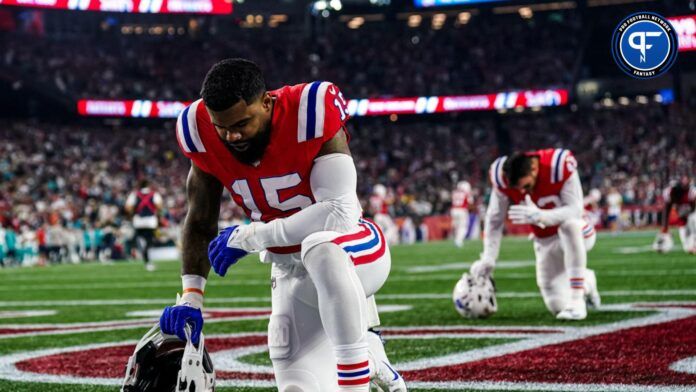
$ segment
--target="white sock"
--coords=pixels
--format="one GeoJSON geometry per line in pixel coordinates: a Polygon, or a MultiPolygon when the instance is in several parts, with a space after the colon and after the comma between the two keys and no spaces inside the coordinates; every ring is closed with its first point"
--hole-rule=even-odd
{"type": "Polygon", "coordinates": [[[575,302],[584,300],[584,285],[585,273],[587,262],[587,257],[582,230],[585,223],[582,219],[573,219],[563,223],[559,227],[559,235],[564,255],[564,264],[567,275],[569,278],[569,283],[571,295],[571,302],[575,302]]]}

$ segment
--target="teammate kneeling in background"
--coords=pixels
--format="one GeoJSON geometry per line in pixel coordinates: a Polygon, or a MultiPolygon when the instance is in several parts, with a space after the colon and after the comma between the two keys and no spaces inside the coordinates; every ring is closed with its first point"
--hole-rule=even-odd
{"type": "Polygon", "coordinates": [[[489,174],[493,188],[484,223],[484,249],[480,260],[471,265],[470,274],[475,277],[491,277],[499,252],[506,215],[510,218],[513,224],[531,225],[534,236],[537,283],[545,304],[549,311],[559,319],[570,320],[581,320],[587,317],[586,301],[593,306],[599,306],[600,301],[594,272],[586,268],[588,251],[592,249],[596,240],[594,228],[583,219],[583,193],[577,169],[577,163],[571,152],[563,149],[546,149],[500,157],[493,162],[489,174]]]}

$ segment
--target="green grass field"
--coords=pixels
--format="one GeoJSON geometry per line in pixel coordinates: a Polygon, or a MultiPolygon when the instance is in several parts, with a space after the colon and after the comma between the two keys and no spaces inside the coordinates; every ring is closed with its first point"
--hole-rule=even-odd
{"type": "MultiPolygon", "coordinates": [[[[595,270],[606,309],[591,312],[587,320],[571,324],[556,321],[545,309],[535,284],[532,245],[526,238],[505,238],[498,268],[495,273],[499,305],[499,312],[487,320],[463,320],[454,310],[450,298],[452,287],[469,263],[476,259],[482,248],[481,241],[468,242],[463,250],[445,242],[393,247],[392,252],[392,270],[390,278],[377,296],[378,305],[407,305],[402,309],[381,314],[383,327],[482,327],[572,327],[572,331],[648,317],[657,313],[651,309],[626,310],[613,305],[630,303],[689,302],[696,304],[696,257],[684,254],[678,246],[670,254],[658,255],[648,249],[655,232],[635,232],[618,236],[600,235],[596,247],[589,255],[589,266],[595,270]]],[[[12,355],[39,350],[91,344],[138,340],[148,327],[127,328],[112,326],[103,331],[32,334],[8,337],[10,327],[20,332],[22,324],[29,328],[53,328],[53,324],[138,320],[147,317],[172,302],[180,287],[179,262],[157,262],[157,272],[146,273],[141,263],[129,262],[104,265],[98,263],[29,268],[0,269],[0,391],[117,391],[118,386],[32,382],[13,373],[15,366],[6,360],[12,355]],[[48,314],[18,317],[16,311],[52,311],[48,314]],[[133,311],[145,311],[140,317],[128,316],[133,311]]],[[[206,292],[206,306],[210,308],[270,308],[270,266],[261,264],[249,257],[230,269],[225,279],[211,275],[206,292]]],[[[403,338],[390,340],[387,345],[388,354],[398,369],[398,364],[517,342],[524,338],[510,335],[480,337],[465,335],[411,339],[403,338]]],[[[206,323],[205,334],[210,335],[248,332],[265,332],[267,319],[253,319],[206,323]]],[[[265,352],[257,352],[239,358],[244,363],[265,366],[270,363],[265,352]]],[[[496,390],[495,385],[454,383],[451,390],[496,390]]],[[[696,342],[693,337],[685,337],[681,342],[687,356],[696,356],[696,342]]],[[[105,355],[96,356],[84,366],[112,366],[105,355]]],[[[224,387],[217,390],[272,391],[268,388],[224,387]]],[[[538,388],[521,385],[520,390],[559,390],[563,387],[538,388]]],[[[121,375],[125,362],[106,373],[121,375]]],[[[683,390],[692,390],[696,382],[682,381],[683,390]]],[[[432,390],[425,384],[416,384],[418,391],[432,390]]],[[[515,390],[515,385],[502,384],[501,390],[515,390]]],[[[58,375],[54,381],[70,381],[58,375]]]]}

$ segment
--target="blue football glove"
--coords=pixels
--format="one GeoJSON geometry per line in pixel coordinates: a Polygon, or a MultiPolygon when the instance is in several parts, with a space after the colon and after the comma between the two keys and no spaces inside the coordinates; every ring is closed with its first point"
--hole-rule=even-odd
{"type": "Polygon", "coordinates": [[[208,251],[208,257],[215,272],[220,276],[224,277],[229,267],[234,264],[240,259],[249,253],[239,248],[228,247],[228,242],[231,235],[238,228],[238,224],[225,229],[209,244],[208,251]]]}
{"type": "Polygon", "coordinates": [[[194,345],[198,345],[200,339],[200,335],[203,327],[203,318],[201,310],[192,306],[188,303],[184,303],[179,305],[171,306],[165,308],[160,318],[160,328],[163,333],[170,335],[175,335],[184,341],[187,341],[185,330],[186,323],[191,327],[191,340],[194,345]]]}

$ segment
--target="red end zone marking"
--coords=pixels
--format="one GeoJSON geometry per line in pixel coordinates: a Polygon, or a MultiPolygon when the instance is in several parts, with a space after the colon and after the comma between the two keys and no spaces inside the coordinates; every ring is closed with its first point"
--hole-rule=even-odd
{"type": "Polygon", "coordinates": [[[8,328],[0,328],[0,335],[18,334],[23,333],[43,332],[48,331],[53,331],[58,329],[56,328],[24,328],[20,329],[8,328]]]}
{"type": "Polygon", "coordinates": [[[696,309],[696,304],[653,304],[646,303],[642,304],[637,304],[633,305],[633,307],[638,308],[667,308],[680,309],[678,308],[687,309],[696,309]]]}
{"type": "Polygon", "coordinates": [[[657,385],[678,384],[696,384],[696,375],[676,372],[669,369],[670,364],[682,359],[696,355],[696,316],[684,319],[642,327],[631,328],[574,341],[539,348],[470,363],[412,371],[403,372],[405,380],[432,381],[498,381],[572,383],[609,383],[657,385]]]}
{"type": "MultiPolygon", "coordinates": [[[[125,370],[125,366],[134,349],[134,345],[126,345],[65,353],[35,358],[16,363],[16,368],[22,371],[45,374],[85,377],[122,378],[125,370]],[[123,366],[114,366],[119,363],[123,366]]],[[[236,338],[218,338],[206,339],[206,348],[211,353],[233,347],[243,347],[267,344],[267,337],[263,335],[255,335],[236,338]]],[[[218,372],[219,376],[262,379],[273,379],[272,375],[253,374],[234,372],[218,372]]]]}

